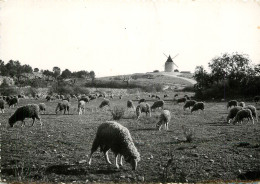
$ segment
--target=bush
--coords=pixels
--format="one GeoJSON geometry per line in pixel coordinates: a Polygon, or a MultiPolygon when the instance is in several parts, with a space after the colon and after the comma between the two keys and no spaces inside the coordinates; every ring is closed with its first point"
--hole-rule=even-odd
{"type": "Polygon", "coordinates": [[[119,106],[115,106],[111,112],[113,119],[114,120],[118,120],[122,118],[125,112],[125,109],[124,108],[119,106]]]}
{"type": "Polygon", "coordinates": [[[19,93],[19,92],[16,88],[12,87],[1,87],[0,90],[0,94],[4,96],[14,95],[18,95],[19,93]]]}
{"type": "Polygon", "coordinates": [[[38,93],[38,90],[35,88],[30,87],[25,89],[24,90],[24,95],[27,96],[31,96],[35,98],[38,93]]]}
{"type": "Polygon", "coordinates": [[[192,130],[187,128],[183,126],[182,125],[183,132],[186,139],[186,143],[187,141],[189,143],[193,141],[194,137],[194,131],[192,131],[192,130]]]}

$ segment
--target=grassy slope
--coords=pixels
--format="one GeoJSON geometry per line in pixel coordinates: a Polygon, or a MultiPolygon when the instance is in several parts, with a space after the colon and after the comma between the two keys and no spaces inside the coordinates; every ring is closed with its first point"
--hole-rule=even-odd
{"type": "MultiPolygon", "coordinates": [[[[170,157],[169,153],[173,153],[173,161],[169,168],[168,181],[191,182],[210,180],[234,180],[238,179],[239,172],[244,173],[248,171],[260,170],[260,148],[256,146],[260,141],[259,133],[260,129],[260,123],[253,124],[233,125],[227,125],[225,121],[227,114],[226,103],[207,103],[205,113],[198,114],[198,111],[191,115],[189,111],[183,111],[181,104],[175,105],[171,102],[167,102],[165,107],[171,111],[172,115],[172,119],[169,126],[170,131],[165,131],[164,128],[159,132],[154,129],[160,109],[153,113],[151,118],[143,115],[138,123],[135,118],[134,113],[129,111],[125,114],[125,118],[119,121],[123,125],[129,129],[137,148],[142,156],[136,172],[131,171],[129,164],[124,164],[123,168],[116,170],[114,164],[108,167],[103,156],[98,150],[94,155],[92,165],[88,167],[87,163],[78,164],[78,162],[87,159],[98,125],[107,120],[111,120],[111,115],[109,111],[103,111],[92,112],[100,103],[102,99],[98,99],[88,104],[88,109],[84,115],[78,116],[75,111],[76,105],[76,101],[72,101],[72,106],[71,115],[55,115],[54,110],[58,101],[52,102],[46,102],[43,100],[21,100],[20,105],[31,103],[36,103],[45,102],[48,107],[46,115],[41,115],[44,125],[42,130],[38,121],[33,127],[29,127],[32,121],[28,119],[26,121],[26,127],[20,128],[21,123],[18,122],[13,129],[5,129],[8,119],[15,109],[7,109],[5,114],[1,114],[0,122],[1,124],[1,157],[2,177],[10,181],[43,181],[48,182],[95,181],[105,182],[112,181],[137,181],[143,179],[148,182],[157,181],[163,181],[163,167],[167,162],[170,157]],[[190,143],[184,143],[185,137],[183,133],[182,125],[194,131],[195,139],[190,143]],[[247,142],[251,145],[244,147],[239,147],[235,146],[240,142],[247,142]]],[[[130,98],[134,99],[134,97],[125,97],[121,100],[116,99],[112,100],[112,106],[119,105],[126,107],[126,100],[130,98]]],[[[114,163],[114,156],[110,152],[110,160],[114,163]]]]}

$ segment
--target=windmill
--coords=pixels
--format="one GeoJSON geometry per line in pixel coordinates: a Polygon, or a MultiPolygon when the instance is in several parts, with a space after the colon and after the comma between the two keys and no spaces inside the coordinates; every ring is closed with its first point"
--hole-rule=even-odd
{"type": "Polygon", "coordinates": [[[179,54],[176,54],[173,58],[169,55],[168,57],[165,53],[164,55],[168,58],[167,61],[165,63],[165,72],[173,72],[174,70],[174,64],[177,68],[178,66],[174,63],[173,59],[177,57],[179,54]]]}

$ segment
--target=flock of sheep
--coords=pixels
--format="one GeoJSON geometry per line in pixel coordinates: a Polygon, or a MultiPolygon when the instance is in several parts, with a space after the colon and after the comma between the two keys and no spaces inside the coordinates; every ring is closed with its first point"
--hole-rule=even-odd
{"type": "MultiPolygon", "coordinates": [[[[128,129],[115,121],[107,121],[99,126],[92,146],[88,164],[91,164],[93,154],[100,146],[100,151],[104,153],[105,160],[109,164],[111,164],[108,155],[108,151],[110,148],[115,155],[115,164],[118,169],[119,167],[117,160],[119,155],[120,164],[122,167],[122,158],[123,156],[125,161],[131,164],[133,170],[137,169],[137,164],[140,160],[140,155],[133,142],[132,138],[128,129]]],[[[140,99],[138,96],[139,101],[137,106],[135,107],[132,100],[128,100],[126,104],[127,108],[133,108],[135,111],[138,120],[143,112],[151,117],[151,112],[158,108],[162,109],[161,113],[159,116],[159,120],[156,125],[156,127],[159,131],[164,124],[166,130],[168,130],[168,126],[171,119],[171,115],[170,111],[164,109],[165,103],[158,95],[149,95],[150,98],[156,98],[156,100],[151,107],[144,98],[140,99]]],[[[257,109],[252,105],[246,106],[244,102],[239,102],[235,100],[232,100],[227,103],[227,109],[230,108],[227,118],[228,123],[232,122],[234,124],[238,122],[242,122],[245,118],[252,121],[254,125],[254,118],[258,121],[257,109]]],[[[30,104],[17,108],[16,110],[9,119],[9,124],[11,128],[18,121],[22,121],[22,126],[25,125],[24,121],[26,117],[33,119],[32,127],[36,118],[38,119],[42,125],[41,119],[39,114],[43,111],[45,114],[46,106],[43,102],[39,104],[30,104]]],[[[183,110],[191,107],[191,113],[194,111],[200,110],[204,111],[205,106],[203,102],[197,102],[186,95],[182,98],[176,99],[177,95],[175,95],[173,101],[176,103],[184,103],[183,110]]],[[[73,98],[77,98],[78,102],[78,109],[77,111],[79,115],[85,113],[85,105],[91,100],[101,97],[105,97],[107,96],[95,94],[88,96],[84,95],[76,97],[70,96],[73,98]]],[[[56,114],[62,110],[64,114],[70,110],[70,97],[60,96],[55,98],[63,99],[57,104],[55,111],[56,114]]],[[[5,102],[11,107],[12,106],[18,105],[19,99],[18,97],[0,97],[0,109],[3,114],[5,102]]],[[[104,98],[98,108],[102,108],[105,106],[110,106],[110,99],[104,98]]],[[[52,96],[47,96],[46,99],[48,101],[56,99],[52,96]]],[[[253,99],[256,103],[260,101],[260,97],[257,96],[253,99]]],[[[118,99],[122,99],[122,95],[120,95],[118,99]]],[[[164,99],[168,97],[168,95],[164,95],[164,99]]],[[[109,95],[108,97],[113,98],[113,95],[109,95]]]]}

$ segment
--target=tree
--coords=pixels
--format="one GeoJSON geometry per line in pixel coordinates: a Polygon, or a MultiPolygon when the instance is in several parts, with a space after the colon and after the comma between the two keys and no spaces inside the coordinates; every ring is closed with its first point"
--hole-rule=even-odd
{"type": "Polygon", "coordinates": [[[59,67],[55,66],[54,68],[53,66],[53,71],[54,75],[53,75],[55,78],[56,80],[57,78],[60,74],[61,73],[61,69],[59,67]]]}
{"type": "Polygon", "coordinates": [[[90,71],[89,75],[92,81],[92,84],[94,82],[95,78],[95,72],[94,71],[90,71]]]}
{"type": "Polygon", "coordinates": [[[205,87],[209,87],[212,83],[212,79],[211,75],[207,73],[203,66],[196,66],[195,72],[194,74],[194,78],[197,82],[197,84],[198,82],[197,87],[201,87],[201,88],[205,87]]]}
{"type": "Polygon", "coordinates": [[[70,78],[72,74],[72,72],[70,70],[66,69],[62,72],[61,77],[64,78],[70,78]]]}
{"type": "Polygon", "coordinates": [[[39,72],[39,68],[34,68],[34,72],[39,72]]]}

